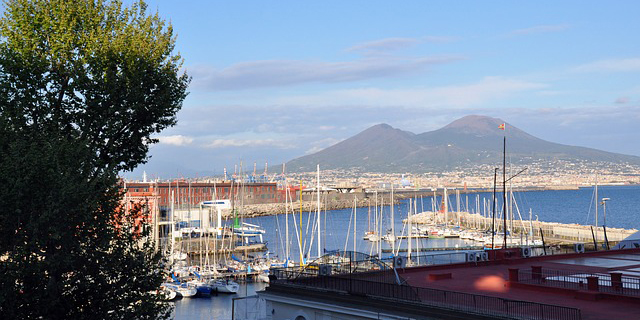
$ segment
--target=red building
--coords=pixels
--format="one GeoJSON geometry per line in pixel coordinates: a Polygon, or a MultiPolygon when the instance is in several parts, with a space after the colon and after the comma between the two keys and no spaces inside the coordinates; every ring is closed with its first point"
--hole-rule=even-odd
{"type": "Polygon", "coordinates": [[[127,182],[123,184],[128,198],[144,196],[156,198],[158,206],[163,207],[168,207],[171,205],[172,193],[175,206],[190,205],[196,206],[203,201],[217,199],[221,200],[230,199],[247,204],[275,203],[283,201],[284,194],[278,191],[277,184],[269,182],[261,182],[240,184],[232,182],[190,182],[183,180],[178,180],[170,182],[127,182]]]}

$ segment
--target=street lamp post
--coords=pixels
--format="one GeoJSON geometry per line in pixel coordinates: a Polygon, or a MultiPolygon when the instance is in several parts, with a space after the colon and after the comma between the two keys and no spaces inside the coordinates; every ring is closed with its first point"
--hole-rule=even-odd
{"type": "Polygon", "coordinates": [[[603,206],[603,216],[604,214],[603,221],[603,226],[606,226],[606,202],[610,200],[610,198],[602,198],[602,202],[601,203],[603,206]]]}
{"type": "Polygon", "coordinates": [[[609,250],[610,249],[607,237],[606,230],[606,202],[610,200],[610,198],[602,198],[603,212],[603,225],[605,240],[607,250],[609,250]]]}

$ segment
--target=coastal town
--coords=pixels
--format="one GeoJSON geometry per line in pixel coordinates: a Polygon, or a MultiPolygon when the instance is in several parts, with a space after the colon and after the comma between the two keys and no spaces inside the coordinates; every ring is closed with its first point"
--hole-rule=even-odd
{"type": "MultiPolygon", "coordinates": [[[[555,189],[574,188],[593,185],[597,183],[607,185],[617,185],[640,184],[640,166],[636,165],[601,162],[597,163],[582,161],[545,160],[525,165],[515,165],[507,167],[507,173],[509,177],[526,168],[527,169],[511,182],[514,187],[531,187],[555,189]]],[[[442,172],[408,173],[373,173],[361,172],[356,168],[352,170],[321,170],[323,184],[340,187],[347,186],[359,186],[365,188],[389,188],[392,180],[397,188],[429,188],[434,187],[475,188],[491,188],[493,184],[493,173],[496,166],[486,165],[464,167],[442,172]]],[[[289,174],[291,181],[314,181],[316,172],[310,172],[302,174],[289,174]]],[[[497,172],[501,174],[501,169],[497,172]]]]}
{"type": "MultiPolygon", "coordinates": [[[[573,189],[597,184],[604,185],[629,185],[640,184],[640,165],[600,162],[551,160],[535,162],[527,165],[515,165],[507,167],[507,175],[510,177],[517,173],[521,173],[509,183],[513,188],[561,189],[573,189]]],[[[473,188],[488,189],[493,187],[493,175],[495,166],[479,165],[438,172],[412,173],[393,173],[363,172],[357,168],[348,170],[325,169],[321,168],[321,185],[329,188],[356,189],[362,190],[391,189],[392,183],[395,189],[410,189],[415,190],[435,188],[473,188]]],[[[184,179],[185,178],[164,179],[151,175],[134,179],[126,179],[127,184],[145,181],[164,182],[179,181],[196,183],[200,182],[205,183],[236,181],[246,183],[254,182],[275,183],[279,189],[285,189],[285,181],[288,186],[315,186],[317,172],[289,173],[272,169],[272,171],[253,172],[241,174],[237,172],[219,176],[184,179]]],[[[280,197],[263,198],[265,203],[273,202],[280,197]]],[[[502,174],[501,168],[497,173],[502,174]]]]}

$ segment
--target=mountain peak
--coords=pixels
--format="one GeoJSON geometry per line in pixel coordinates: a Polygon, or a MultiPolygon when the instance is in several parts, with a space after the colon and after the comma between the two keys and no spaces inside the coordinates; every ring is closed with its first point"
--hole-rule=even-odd
{"type": "Polygon", "coordinates": [[[373,130],[384,129],[386,130],[390,129],[394,129],[393,127],[388,124],[384,123],[380,123],[380,124],[375,125],[368,128],[367,130],[373,130]]]}
{"type": "Polygon", "coordinates": [[[640,157],[620,155],[587,148],[562,145],[536,138],[498,118],[476,115],[470,115],[454,121],[441,129],[417,134],[401,130],[384,123],[372,126],[352,137],[344,140],[319,152],[292,160],[287,164],[288,168],[301,172],[314,170],[319,162],[324,168],[358,168],[365,171],[376,172],[422,172],[455,168],[463,168],[483,164],[494,165],[502,160],[503,135],[507,138],[509,155],[512,160],[527,163],[534,161],[547,161],[551,159],[560,159],[568,161],[594,161],[625,162],[640,164],[640,157]],[[500,130],[499,125],[506,123],[506,131],[500,130]]]}
{"type": "Polygon", "coordinates": [[[461,130],[466,133],[487,134],[495,133],[499,132],[497,127],[505,122],[503,120],[486,116],[476,115],[469,115],[454,121],[447,125],[442,129],[452,129],[461,130]]]}
{"type": "Polygon", "coordinates": [[[392,127],[391,125],[385,123],[381,123],[370,127],[361,132],[358,136],[366,136],[372,138],[378,135],[393,135],[410,136],[414,135],[413,133],[392,127]]]}

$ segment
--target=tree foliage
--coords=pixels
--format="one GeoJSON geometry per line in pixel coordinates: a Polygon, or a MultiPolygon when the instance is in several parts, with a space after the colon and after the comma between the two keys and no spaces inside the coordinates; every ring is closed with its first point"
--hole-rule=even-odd
{"type": "Polygon", "coordinates": [[[86,0],[7,0],[0,24],[0,187],[0,312],[3,318],[90,319],[157,318],[167,316],[168,306],[149,293],[158,287],[164,275],[158,269],[160,260],[147,236],[149,229],[137,234],[130,228],[135,220],[144,217],[144,205],[125,213],[120,206],[122,197],[117,178],[118,171],[129,170],[146,161],[149,145],[156,142],[151,135],[175,124],[175,116],[185,98],[189,77],[181,71],[181,57],[174,52],[175,37],[172,28],[156,14],[148,14],[143,1],[125,8],[120,1],[86,0]]]}

